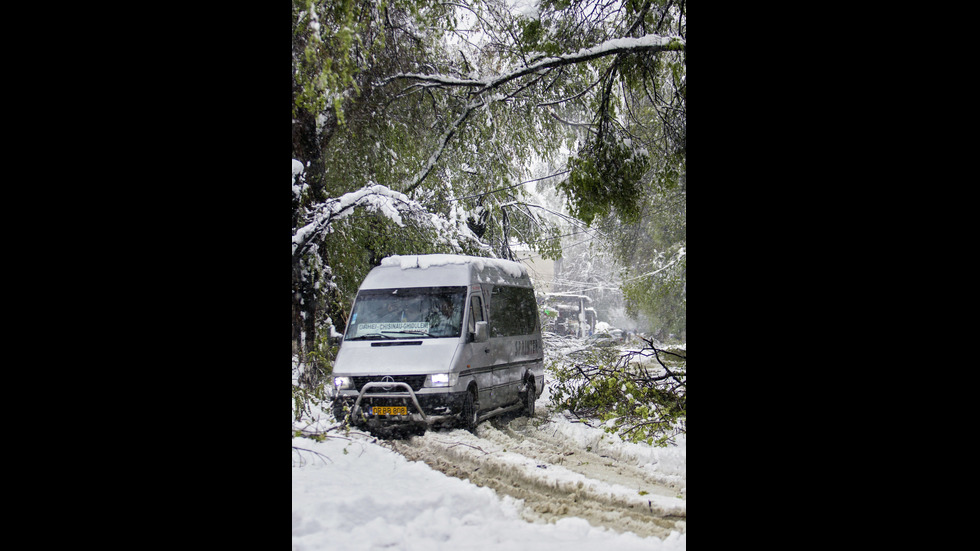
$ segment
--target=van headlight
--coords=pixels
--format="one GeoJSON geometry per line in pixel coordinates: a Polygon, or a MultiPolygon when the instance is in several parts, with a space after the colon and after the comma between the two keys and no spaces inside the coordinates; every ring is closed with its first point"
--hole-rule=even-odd
{"type": "Polygon", "coordinates": [[[455,386],[459,375],[455,373],[438,373],[429,375],[429,384],[426,386],[435,387],[450,387],[455,386]]]}
{"type": "Polygon", "coordinates": [[[334,386],[335,390],[340,390],[349,389],[353,388],[351,382],[351,377],[334,377],[334,386]]]}

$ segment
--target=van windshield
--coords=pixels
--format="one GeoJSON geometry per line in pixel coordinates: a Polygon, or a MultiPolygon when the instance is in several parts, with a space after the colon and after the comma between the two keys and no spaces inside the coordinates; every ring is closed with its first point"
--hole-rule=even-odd
{"type": "Polygon", "coordinates": [[[388,289],[361,290],[356,297],[350,321],[344,339],[348,340],[459,337],[461,333],[461,323],[466,293],[466,286],[449,287],[398,288],[388,289]]]}

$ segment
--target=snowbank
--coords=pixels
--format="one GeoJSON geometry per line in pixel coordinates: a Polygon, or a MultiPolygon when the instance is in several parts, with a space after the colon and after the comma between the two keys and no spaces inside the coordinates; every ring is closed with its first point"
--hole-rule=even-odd
{"type": "Polygon", "coordinates": [[[581,518],[564,518],[553,524],[532,524],[519,517],[520,502],[508,497],[499,498],[492,490],[438,472],[419,462],[410,462],[400,455],[377,444],[361,440],[331,439],[322,443],[294,439],[294,445],[308,448],[310,452],[294,452],[292,474],[292,549],[297,551],[334,549],[369,550],[389,547],[404,550],[483,550],[590,551],[604,547],[621,551],[686,550],[686,536],[675,532],[663,540],[653,537],[646,538],[594,527],[581,518]]]}

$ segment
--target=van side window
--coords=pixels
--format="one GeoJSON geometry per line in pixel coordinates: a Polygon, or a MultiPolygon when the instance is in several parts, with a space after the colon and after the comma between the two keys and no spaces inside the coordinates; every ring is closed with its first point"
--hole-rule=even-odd
{"type": "Polygon", "coordinates": [[[489,304],[490,316],[490,336],[495,337],[533,334],[538,330],[539,326],[536,302],[531,288],[498,286],[493,288],[489,304]]]}
{"type": "Polygon", "coordinates": [[[471,295],[470,315],[468,322],[468,329],[470,333],[475,332],[475,323],[479,321],[484,321],[484,316],[482,306],[482,300],[478,294],[471,295]]]}

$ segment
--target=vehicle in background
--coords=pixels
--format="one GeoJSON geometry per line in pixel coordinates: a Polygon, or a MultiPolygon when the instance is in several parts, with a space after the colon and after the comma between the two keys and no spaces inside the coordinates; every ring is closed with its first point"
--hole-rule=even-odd
{"type": "Polygon", "coordinates": [[[586,340],[591,346],[606,347],[615,346],[625,342],[624,334],[622,330],[614,328],[610,328],[597,331],[586,340]]]}
{"type": "Polygon", "coordinates": [[[541,296],[541,306],[557,314],[549,318],[545,330],[564,336],[572,336],[580,338],[586,338],[594,332],[596,321],[595,311],[591,306],[592,299],[588,296],[560,293],[548,293],[541,296]]]}

